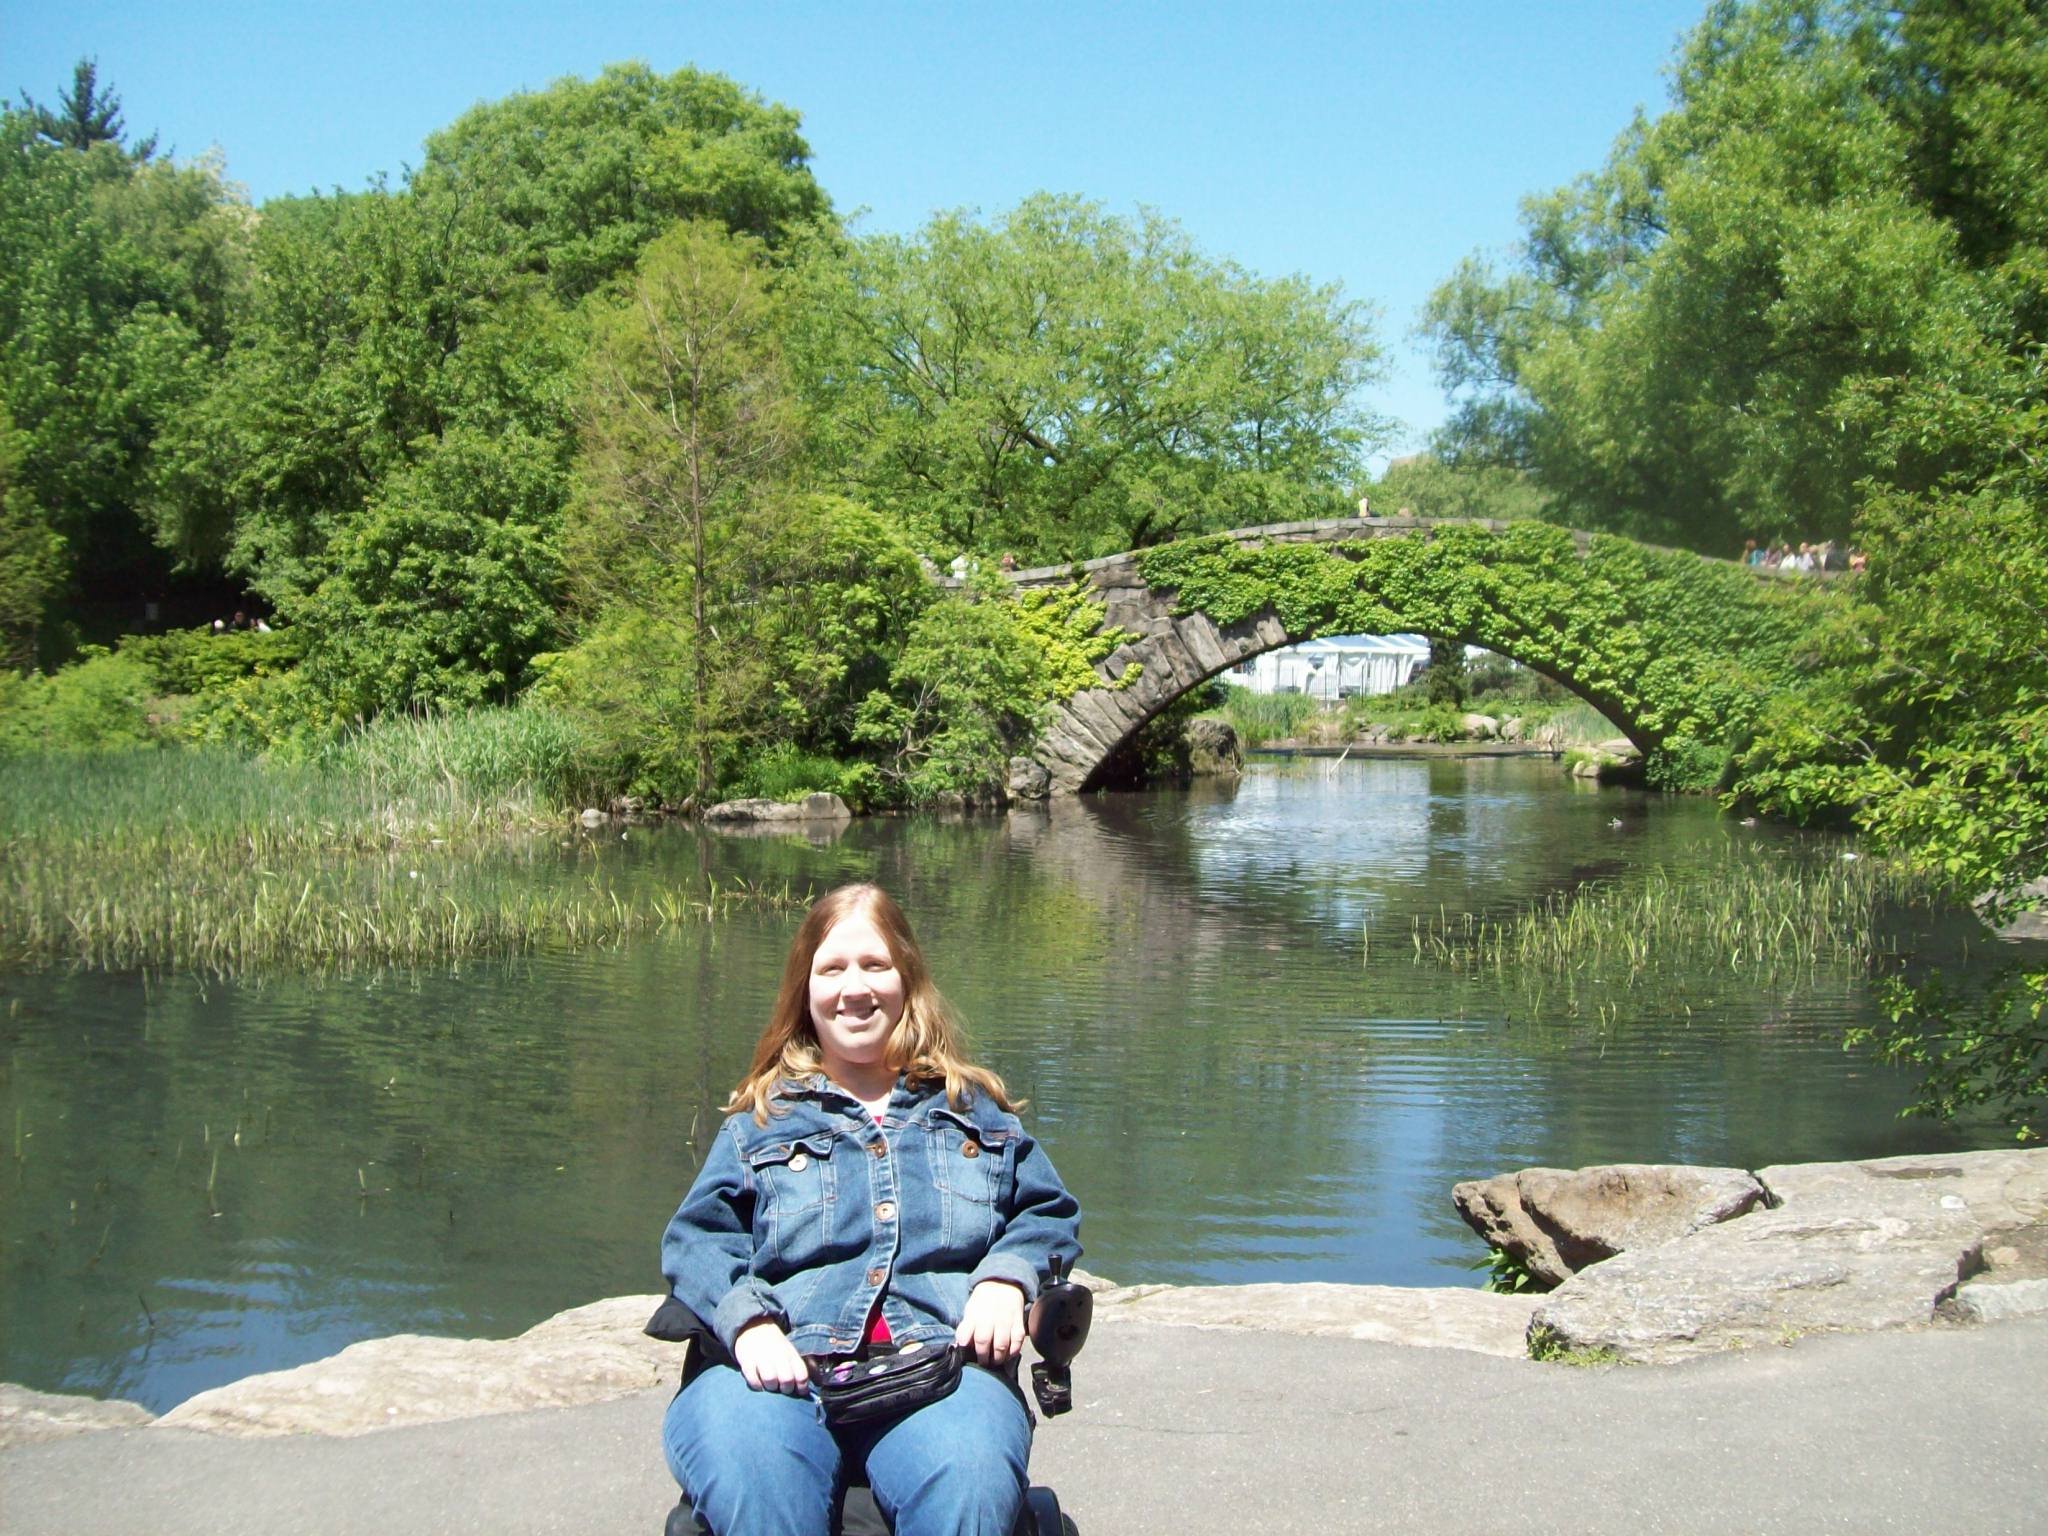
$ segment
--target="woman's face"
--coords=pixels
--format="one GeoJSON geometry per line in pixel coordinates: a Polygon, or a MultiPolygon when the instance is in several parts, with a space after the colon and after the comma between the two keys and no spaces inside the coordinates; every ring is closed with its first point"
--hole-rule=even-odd
{"type": "Polygon", "coordinates": [[[885,1063],[888,1039],[904,1011],[905,987],[884,937],[865,913],[854,913],[843,918],[827,931],[812,959],[809,983],[810,1014],[828,1076],[840,1077],[842,1068],[874,1067],[885,1063]]]}

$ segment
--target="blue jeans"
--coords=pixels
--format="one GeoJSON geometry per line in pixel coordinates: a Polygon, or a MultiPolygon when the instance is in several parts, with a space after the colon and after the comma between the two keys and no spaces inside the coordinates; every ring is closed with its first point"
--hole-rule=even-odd
{"type": "Polygon", "coordinates": [[[1022,1503],[1031,1430],[1025,1406],[1004,1380],[969,1365],[953,1394],[899,1419],[834,1431],[824,1426],[814,1399],[750,1389],[736,1369],[711,1365],[671,1402],[664,1421],[664,1442],[671,1471],[716,1536],[825,1536],[844,1467],[864,1466],[876,1499],[896,1536],[1009,1536],[1022,1503]]]}

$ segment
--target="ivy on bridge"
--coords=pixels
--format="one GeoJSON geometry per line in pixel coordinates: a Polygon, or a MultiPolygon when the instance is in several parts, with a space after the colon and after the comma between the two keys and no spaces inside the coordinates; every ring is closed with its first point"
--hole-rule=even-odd
{"type": "Polygon", "coordinates": [[[1413,632],[1484,647],[1551,677],[1613,720],[1643,752],[1649,783],[1671,789],[1715,787],[1773,696],[1815,662],[1810,641],[1839,598],[1822,584],[1753,571],[1733,563],[1545,524],[1374,519],[1244,530],[1198,538],[1094,562],[1077,573],[1103,602],[1103,631],[1122,641],[1094,669],[1099,684],[1060,699],[1037,752],[1060,788],[1080,789],[1118,744],[1190,689],[1232,665],[1278,646],[1336,634],[1413,632]]]}

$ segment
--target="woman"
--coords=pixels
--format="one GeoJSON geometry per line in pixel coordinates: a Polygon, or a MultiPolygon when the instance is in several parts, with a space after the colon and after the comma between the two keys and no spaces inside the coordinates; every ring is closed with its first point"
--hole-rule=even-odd
{"type": "Polygon", "coordinates": [[[790,947],[775,1007],[700,1172],[663,1238],[663,1265],[673,1294],[708,1323],[738,1364],[705,1368],[672,1402],[663,1429],[670,1466],[694,1507],[719,1535],[825,1533],[844,1469],[861,1465],[896,1535],[1010,1531],[1023,1495],[1031,1421],[1014,1381],[1028,1306],[1053,1258],[1078,1258],[1078,1205],[1017,1119],[999,1077],[966,1061],[958,1032],[899,907],[878,887],[857,884],[829,892],[809,911],[790,947]],[[975,1362],[948,1396],[888,1421],[830,1429],[810,1395],[806,1357],[841,1358],[958,1344],[975,1362]]]}

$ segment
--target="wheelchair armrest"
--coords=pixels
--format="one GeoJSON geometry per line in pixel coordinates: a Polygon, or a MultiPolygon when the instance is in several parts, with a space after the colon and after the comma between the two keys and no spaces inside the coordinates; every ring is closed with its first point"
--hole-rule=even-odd
{"type": "Polygon", "coordinates": [[[685,1382],[692,1378],[707,1364],[736,1365],[730,1352],[707,1323],[672,1294],[663,1300],[642,1330],[646,1335],[667,1342],[683,1344],[688,1347],[685,1369],[685,1382]]]}

